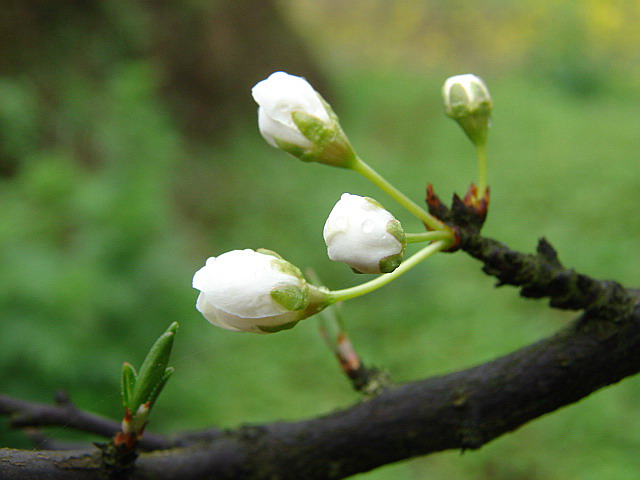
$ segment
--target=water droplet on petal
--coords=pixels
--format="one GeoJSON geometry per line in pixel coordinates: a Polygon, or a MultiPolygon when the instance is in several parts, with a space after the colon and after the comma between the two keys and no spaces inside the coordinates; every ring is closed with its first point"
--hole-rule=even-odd
{"type": "Polygon", "coordinates": [[[339,217],[335,218],[334,225],[334,229],[338,231],[346,231],[348,226],[348,220],[346,217],[342,216],[337,216],[339,217]]]}
{"type": "Polygon", "coordinates": [[[366,220],[362,223],[361,228],[363,233],[367,234],[371,233],[374,229],[374,222],[371,220],[366,220]]]}

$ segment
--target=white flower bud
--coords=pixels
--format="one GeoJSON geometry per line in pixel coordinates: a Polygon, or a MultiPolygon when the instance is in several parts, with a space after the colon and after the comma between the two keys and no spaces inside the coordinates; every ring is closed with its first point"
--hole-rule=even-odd
{"type": "Polygon", "coordinates": [[[258,122],[260,133],[269,144],[305,161],[314,161],[335,166],[349,167],[355,155],[352,148],[339,125],[337,117],[331,108],[304,78],[281,72],[275,72],[266,79],[259,82],[252,88],[252,95],[258,106],[258,122]]]}
{"type": "Polygon", "coordinates": [[[205,266],[196,272],[193,278],[193,287],[201,291],[197,301],[196,307],[210,323],[229,330],[262,333],[269,333],[289,328],[316,311],[310,312],[310,288],[297,267],[274,254],[245,249],[232,251],[208,259],[205,266]]]}
{"type": "Polygon", "coordinates": [[[457,121],[474,144],[485,143],[490,120],[490,116],[493,105],[493,101],[485,84],[480,78],[472,74],[464,74],[450,77],[445,81],[442,91],[444,105],[446,114],[457,121]]]}
{"type": "Polygon", "coordinates": [[[398,220],[373,199],[344,193],[331,211],[324,227],[323,234],[328,250],[328,255],[331,260],[346,263],[355,271],[359,273],[388,273],[394,270],[401,263],[406,244],[404,232],[398,220]]]}
{"type": "Polygon", "coordinates": [[[302,111],[314,116],[325,122],[330,122],[330,117],[318,94],[304,78],[287,74],[283,72],[275,72],[266,79],[255,85],[252,90],[252,94],[259,107],[258,111],[260,132],[270,145],[277,147],[276,139],[304,148],[310,148],[313,144],[299,130],[292,120],[291,113],[295,111],[302,111]]]}

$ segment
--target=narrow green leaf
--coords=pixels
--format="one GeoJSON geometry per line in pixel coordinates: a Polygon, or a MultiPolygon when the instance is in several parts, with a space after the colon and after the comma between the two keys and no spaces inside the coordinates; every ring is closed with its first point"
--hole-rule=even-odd
{"type": "Polygon", "coordinates": [[[174,372],[174,367],[167,367],[163,375],[160,380],[153,389],[150,394],[148,400],[146,400],[150,402],[150,409],[154,404],[165,385],[168,380],[174,372]]]}
{"type": "Polygon", "coordinates": [[[175,335],[178,328],[178,323],[174,322],[163,335],[161,335],[151,348],[144,361],[138,374],[132,401],[133,408],[137,408],[140,405],[148,401],[150,395],[165,374],[175,335]]]}
{"type": "Polygon", "coordinates": [[[135,369],[132,365],[127,362],[124,362],[122,371],[121,386],[122,402],[124,407],[131,409],[131,401],[135,387],[136,383],[136,377],[137,375],[135,369]]]}

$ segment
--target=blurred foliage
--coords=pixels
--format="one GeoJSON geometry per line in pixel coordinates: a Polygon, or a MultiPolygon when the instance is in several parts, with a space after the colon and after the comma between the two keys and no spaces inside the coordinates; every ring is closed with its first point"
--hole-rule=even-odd
{"type": "MultiPolygon", "coordinates": [[[[0,311],[3,393],[46,402],[57,388],[66,389],[79,407],[119,418],[119,372],[124,359],[138,365],[152,341],[174,320],[181,323],[171,362],[177,371],[153,410],[149,429],[160,432],[307,417],[349,405],[358,400],[319,337],[314,318],[289,331],[267,336],[236,334],[212,327],[195,311],[191,277],[208,256],[238,248],[270,247],[302,268],[312,265],[331,288],[342,288],[363,280],[327,259],[321,233],[326,216],[343,191],[376,197],[413,231],[420,226],[367,183],[350,172],[301,163],[267,146],[257,132],[249,89],[255,79],[240,80],[250,120],[216,118],[229,126],[221,142],[210,130],[195,141],[183,122],[208,121],[199,108],[178,109],[181,97],[166,85],[168,71],[196,103],[207,75],[196,82],[175,72],[197,72],[207,49],[191,55],[196,39],[210,38],[202,23],[214,24],[212,9],[222,2],[188,2],[163,6],[162,13],[105,2],[69,2],[34,13],[22,4],[22,29],[34,33],[38,48],[16,33],[15,51],[3,61],[0,84],[0,311]],[[151,45],[168,45],[159,18],[171,18],[176,30],[202,33],[178,42],[164,58],[151,45]]],[[[330,83],[333,105],[360,155],[418,202],[429,180],[443,198],[465,190],[474,177],[473,149],[455,123],[443,116],[439,88],[448,75],[472,70],[486,79],[496,104],[489,146],[492,205],[485,232],[527,252],[543,234],[557,247],[564,263],[588,274],[637,285],[640,177],[636,174],[640,141],[638,2],[606,1],[566,2],[484,2],[482,8],[463,2],[338,2],[280,2],[281,10],[305,39],[330,83]]],[[[397,382],[445,373],[494,358],[556,331],[573,315],[549,310],[543,302],[521,300],[512,289],[495,289],[472,258],[442,253],[378,292],[343,305],[352,339],[366,361],[389,369],[397,382]]],[[[640,382],[635,377],[495,441],[478,452],[448,452],[389,466],[357,478],[558,479],[637,478],[640,438],[640,382]]],[[[1,430],[0,445],[31,445],[1,430]]],[[[273,59],[260,64],[252,75],[267,77],[273,59]]],[[[233,75],[233,61],[219,71],[233,75]]],[[[267,56],[264,44],[255,48],[267,56]]]]}
{"type": "Polygon", "coordinates": [[[399,1],[377,0],[307,0],[293,1],[281,0],[303,36],[311,40],[323,61],[337,68],[348,68],[355,64],[370,64],[379,69],[422,71],[433,68],[475,72],[524,70],[530,75],[539,75],[552,78],[569,90],[584,94],[603,86],[609,81],[621,81],[636,89],[640,87],[640,4],[632,0],[595,0],[560,2],[553,0],[486,0],[480,3],[457,0],[411,0],[399,1]],[[611,77],[611,68],[624,78],[611,77]]]}

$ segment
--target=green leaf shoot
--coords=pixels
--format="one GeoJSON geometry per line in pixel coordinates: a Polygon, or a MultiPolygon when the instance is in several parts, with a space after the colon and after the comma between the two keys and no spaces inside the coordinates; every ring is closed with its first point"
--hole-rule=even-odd
{"type": "Polygon", "coordinates": [[[156,385],[152,390],[147,401],[149,402],[149,409],[153,406],[156,400],[169,378],[171,377],[175,370],[173,367],[167,367],[163,375],[159,381],[156,385]]]}
{"type": "MultiPolygon", "coordinates": [[[[178,328],[178,323],[174,322],[158,339],[151,348],[144,361],[137,376],[136,382],[133,394],[130,400],[130,404],[134,409],[148,401],[152,394],[166,374],[167,366],[175,335],[178,328]]],[[[155,393],[157,398],[159,391],[155,393]]]]}
{"type": "Polygon", "coordinates": [[[134,367],[128,362],[124,362],[122,371],[121,386],[122,402],[124,407],[132,410],[133,406],[132,407],[131,402],[135,388],[137,374],[134,367]]]}

